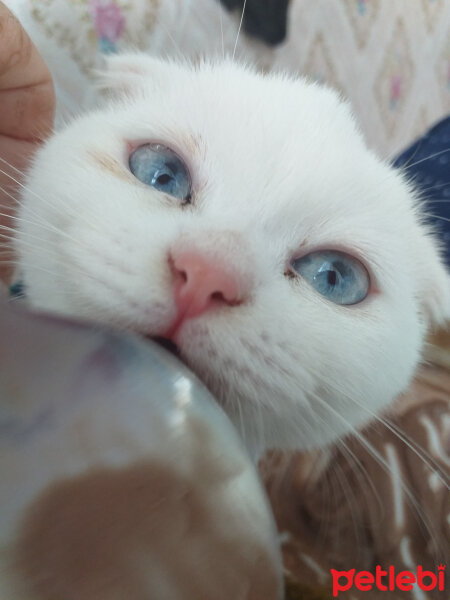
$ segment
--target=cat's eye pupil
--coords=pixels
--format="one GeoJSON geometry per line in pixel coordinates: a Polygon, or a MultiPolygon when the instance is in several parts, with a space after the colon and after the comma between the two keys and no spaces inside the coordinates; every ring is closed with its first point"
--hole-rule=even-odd
{"type": "Polygon", "coordinates": [[[147,143],[140,146],[133,151],[129,157],[129,167],[134,176],[143,183],[165,194],[169,195],[182,201],[182,205],[189,204],[191,197],[191,180],[189,172],[186,166],[179,156],[172,150],[160,144],[147,143]]]}
{"type": "Polygon", "coordinates": [[[328,284],[332,286],[336,285],[337,280],[337,276],[336,271],[329,271],[328,270],[327,275],[328,284]]]}
{"type": "Polygon", "coordinates": [[[164,175],[159,175],[156,180],[159,184],[163,185],[168,183],[173,179],[170,175],[166,174],[162,174],[164,175]]]}

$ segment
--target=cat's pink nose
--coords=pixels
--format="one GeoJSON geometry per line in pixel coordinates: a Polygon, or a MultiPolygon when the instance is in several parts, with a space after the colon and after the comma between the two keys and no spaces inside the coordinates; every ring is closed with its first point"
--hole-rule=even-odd
{"type": "Polygon", "coordinates": [[[174,290],[178,322],[201,315],[217,304],[237,305],[243,301],[245,293],[245,283],[243,275],[217,257],[208,257],[205,252],[194,249],[183,249],[171,254],[171,264],[175,277],[175,286],[174,290]]]}

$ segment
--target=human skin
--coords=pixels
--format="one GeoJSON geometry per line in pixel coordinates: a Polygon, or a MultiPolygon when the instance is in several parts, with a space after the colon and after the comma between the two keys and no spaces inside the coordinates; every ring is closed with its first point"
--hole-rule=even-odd
{"type": "MultiPolygon", "coordinates": [[[[18,20],[0,0],[0,225],[1,229],[0,248],[8,241],[4,236],[10,236],[11,231],[3,228],[13,226],[14,198],[21,184],[15,182],[11,177],[20,182],[23,173],[33,153],[42,141],[48,136],[52,129],[55,106],[55,94],[51,75],[45,63],[18,20]]],[[[9,270],[7,261],[11,259],[10,251],[4,250],[0,252],[0,278],[7,279],[9,270]]]]}

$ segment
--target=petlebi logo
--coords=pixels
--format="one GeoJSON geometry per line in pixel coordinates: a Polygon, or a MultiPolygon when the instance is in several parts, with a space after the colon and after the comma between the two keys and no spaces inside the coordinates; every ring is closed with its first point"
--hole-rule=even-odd
{"type": "Polygon", "coordinates": [[[362,571],[356,572],[356,568],[346,571],[331,570],[333,589],[333,597],[338,597],[339,593],[351,590],[353,587],[361,591],[370,591],[374,589],[381,591],[411,591],[416,586],[424,591],[430,591],[434,590],[445,591],[445,571],[446,565],[442,564],[437,566],[437,573],[432,571],[424,570],[420,564],[415,572],[405,570],[397,572],[394,566],[390,566],[385,570],[379,565],[376,566],[375,573],[367,571],[362,571]]]}

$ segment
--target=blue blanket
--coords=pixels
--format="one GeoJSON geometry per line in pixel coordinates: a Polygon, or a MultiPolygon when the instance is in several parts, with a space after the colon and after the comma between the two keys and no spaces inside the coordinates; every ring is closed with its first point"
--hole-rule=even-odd
{"type": "Polygon", "coordinates": [[[394,162],[394,166],[403,168],[419,188],[426,203],[426,212],[440,234],[444,243],[446,261],[450,267],[450,117],[447,117],[436,125],[401,154],[394,162]]]}

